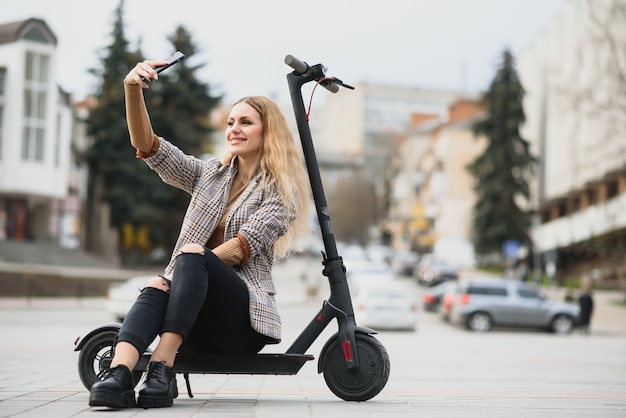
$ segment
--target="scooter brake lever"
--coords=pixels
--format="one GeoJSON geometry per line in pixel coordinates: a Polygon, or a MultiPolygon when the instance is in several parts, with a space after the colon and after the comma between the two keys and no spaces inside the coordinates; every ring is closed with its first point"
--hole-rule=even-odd
{"type": "MultiPolygon", "coordinates": [[[[329,78],[326,82],[330,84],[334,84],[339,85],[346,88],[353,90],[355,89],[354,87],[345,83],[341,80],[335,77],[329,78]]],[[[325,84],[323,83],[322,83],[323,85],[325,84]]]]}

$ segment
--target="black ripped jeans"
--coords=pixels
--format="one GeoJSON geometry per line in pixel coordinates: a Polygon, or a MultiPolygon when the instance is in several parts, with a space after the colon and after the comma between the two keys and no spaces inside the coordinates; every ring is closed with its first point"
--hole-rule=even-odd
{"type": "Polygon", "coordinates": [[[169,294],[162,290],[150,287],[145,287],[127,314],[118,335],[118,342],[124,341],[133,345],[142,354],[160,333],[173,332],[181,334],[184,339],[178,353],[209,354],[253,354],[259,352],[268,342],[267,338],[253,329],[250,322],[249,309],[249,296],[247,287],[232,269],[207,248],[204,253],[181,253],[176,259],[169,294]]]}

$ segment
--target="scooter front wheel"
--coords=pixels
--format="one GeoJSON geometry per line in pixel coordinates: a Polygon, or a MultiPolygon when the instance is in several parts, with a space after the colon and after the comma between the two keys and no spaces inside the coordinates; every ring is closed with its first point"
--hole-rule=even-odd
{"type": "Polygon", "coordinates": [[[368,334],[356,333],[357,352],[360,366],[358,371],[347,370],[343,349],[336,334],[328,343],[325,349],[321,354],[321,369],[327,385],[332,392],[340,398],[349,401],[366,401],[377,395],[384,387],[388,380],[390,372],[390,362],[388,354],[383,345],[374,337],[368,334]]]}
{"type": "MultiPolygon", "coordinates": [[[[79,354],[78,361],[78,370],[80,379],[86,389],[90,390],[93,384],[99,381],[102,371],[108,369],[113,356],[113,351],[115,339],[117,335],[117,331],[113,330],[104,330],[93,335],[86,341],[79,354]]],[[[132,373],[135,384],[139,381],[144,372],[135,370],[132,373]]]]}

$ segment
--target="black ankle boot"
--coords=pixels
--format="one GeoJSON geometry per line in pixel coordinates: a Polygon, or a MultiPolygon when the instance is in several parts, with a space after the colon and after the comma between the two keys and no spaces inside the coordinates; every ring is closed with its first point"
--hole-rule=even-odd
{"type": "Polygon", "coordinates": [[[173,403],[173,398],[177,397],[178,393],[175,378],[175,374],[172,368],[167,366],[161,362],[150,362],[146,373],[145,380],[139,390],[137,402],[137,406],[141,408],[149,408],[170,407],[173,403]]]}
{"type": "Polygon", "coordinates": [[[119,365],[107,370],[104,380],[94,383],[90,390],[89,406],[105,406],[113,408],[129,408],[135,406],[135,394],[133,390],[134,386],[132,375],[129,369],[123,365],[119,365]]]}

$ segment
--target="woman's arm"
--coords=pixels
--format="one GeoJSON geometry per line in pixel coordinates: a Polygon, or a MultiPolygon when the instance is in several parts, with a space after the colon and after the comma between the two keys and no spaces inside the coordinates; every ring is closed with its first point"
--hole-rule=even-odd
{"type": "Polygon", "coordinates": [[[296,215],[289,213],[280,195],[276,192],[271,192],[270,195],[265,197],[259,206],[247,219],[243,220],[237,234],[241,236],[247,245],[250,257],[254,257],[256,254],[263,253],[270,255],[268,251],[273,249],[276,241],[286,233],[296,215]]]}
{"type": "Polygon", "coordinates": [[[150,156],[158,149],[158,139],[153,131],[143,96],[142,88],[147,88],[149,87],[144,80],[155,80],[159,77],[153,67],[164,64],[159,61],[144,61],[136,65],[127,75],[124,80],[124,84],[126,104],[126,115],[131,143],[137,150],[137,156],[143,158],[150,156]]]}
{"type": "Polygon", "coordinates": [[[245,263],[250,258],[249,250],[247,247],[247,243],[241,234],[236,236],[237,237],[231,239],[216,247],[212,251],[227,264],[232,267],[232,266],[245,263]]]}

